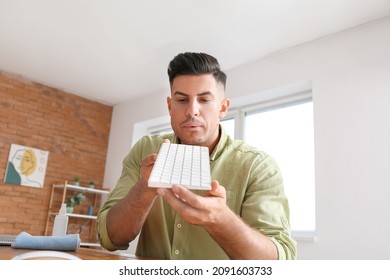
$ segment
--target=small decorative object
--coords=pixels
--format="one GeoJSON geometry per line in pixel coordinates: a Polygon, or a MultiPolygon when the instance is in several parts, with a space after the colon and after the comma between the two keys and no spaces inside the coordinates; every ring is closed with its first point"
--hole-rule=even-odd
{"type": "Polygon", "coordinates": [[[79,186],[80,178],[76,177],[73,179],[73,185],[78,186],[79,186]]]}
{"type": "Polygon", "coordinates": [[[88,188],[89,187],[90,188],[94,188],[95,186],[94,182],[92,181],[90,181],[89,184],[88,188]]]}
{"type": "Polygon", "coordinates": [[[94,209],[93,205],[91,205],[88,207],[88,211],[87,214],[91,216],[94,214],[94,209]]]}
{"type": "Polygon", "coordinates": [[[56,216],[54,220],[52,235],[55,236],[61,235],[65,235],[67,234],[68,220],[69,219],[67,215],[66,217],[66,204],[62,204],[58,214],[56,216]]]}
{"type": "Polygon", "coordinates": [[[66,199],[65,201],[67,208],[67,213],[72,213],[73,211],[74,206],[78,205],[83,201],[85,200],[85,195],[82,193],[76,193],[71,197],[66,199]]]}

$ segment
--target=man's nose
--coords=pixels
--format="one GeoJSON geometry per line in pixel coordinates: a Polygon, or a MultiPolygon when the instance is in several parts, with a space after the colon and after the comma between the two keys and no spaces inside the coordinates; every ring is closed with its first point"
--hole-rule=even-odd
{"type": "Polygon", "coordinates": [[[188,106],[186,114],[190,117],[200,116],[199,115],[199,105],[197,101],[191,101],[188,106]]]}

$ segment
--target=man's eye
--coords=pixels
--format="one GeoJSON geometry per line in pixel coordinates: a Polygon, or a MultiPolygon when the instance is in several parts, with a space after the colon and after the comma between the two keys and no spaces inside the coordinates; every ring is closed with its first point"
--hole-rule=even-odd
{"type": "Polygon", "coordinates": [[[200,101],[201,103],[205,103],[210,102],[210,99],[201,99],[200,101]]]}
{"type": "Polygon", "coordinates": [[[180,103],[184,103],[188,100],[186,99],[176,99],[176,102],[180,103]]]}

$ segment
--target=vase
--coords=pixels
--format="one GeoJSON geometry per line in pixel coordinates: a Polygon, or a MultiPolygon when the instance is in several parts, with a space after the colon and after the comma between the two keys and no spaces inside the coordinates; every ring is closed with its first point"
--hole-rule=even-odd
{"type": "Polygon", "coordinates": [[[94,212],[94,208],[91,204],[88,208],[87,214],[91,216],[93,216],[94,212]]]}

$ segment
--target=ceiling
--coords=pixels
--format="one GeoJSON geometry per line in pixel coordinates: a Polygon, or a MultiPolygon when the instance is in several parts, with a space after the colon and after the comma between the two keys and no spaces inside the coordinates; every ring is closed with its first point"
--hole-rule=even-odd
{"type": "Polygon", "coordinates": [[[111,106],[141,96],[169,90],[166,69],[169,62],[177,53],[186,51],[207,52],[217,57],[223,70],[227,70],[285,49],[390,15],[390,0],[168,0],[164,1],[154,0],[34,0],[0,0],[0,70],[20,75],[34,81],[58,88],[111,106]]]}

